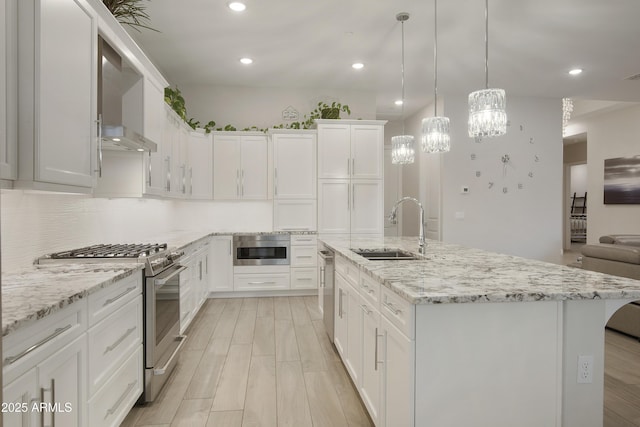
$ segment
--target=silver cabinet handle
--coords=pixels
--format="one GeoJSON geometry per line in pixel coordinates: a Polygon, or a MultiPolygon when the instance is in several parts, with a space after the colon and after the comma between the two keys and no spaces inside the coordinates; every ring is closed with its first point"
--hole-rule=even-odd
{"type": "Polygon", "coordinates": [[[96,122],[98,127],[97,134],[98,132],[98,142],[97,153],[98,169],[95,171],[98,173],[98,177],[102,177],[103,158],[103,154],[102,131],[102,115],[100,114],[96,122]]]}
{"type": "Polygon", "coordinates": [[[339,289],[339,311],[338,311],[340,319],[341,318],[343,318],[343,302],[342,304],[343,296],[343,290],[341,289],[339,289]]]}
{"type": "Polygon", "coordinates": [[[148,158],[149,156],[148,163],[148,175],[147,184],[150,188],[152,184],[152,171],[151,156],[151,152],[149,152],[148,158]]]}
{"type": "Polygon", "coordinates": [[[347,175],[350,176],[351,174],[350,164],[350,160],[351,159],[347,158],[347,175]]]}
{"type": "Polygon", "coordinates": [[[311,281],[312,279],[313,278],[303,277],[302,278],[298,278],[297,280],[302,281],[311,281]]]}
{"type": "Polygon", "coordinates": [[[67,326],[55,329],[53,333],[20,353],[18,355],[6,357],[4,360],[4,365],[10,365],[29,354],[35,350],[58,336],[72,327],[69,323],[67,326]]]}
{"type": "Polygon", "coordinates": [[[136,384],[136,381],[129,383],[127,387],[123,393],[114,404],[111,408],[107,410],[104,419],[105,420],[111,415],[114,413],[121,404],[125,397],[126,397],[136,384]]]}
{"type": "Polygon", "coordinates": [[[135,331],[136,327],[134,326],[126,331],[125,333],[112,344],[106,347],[104,352],[103,355],[105,355],[116,348],[120,343],[126,339],[129,335],[135,331]]]}
{"type": "Polygon", "coordinates": [[[242,169],[241,174],[241,196],[244,196],[244,169],[242,169]]]}
{"type": "Polygon", "coordinates": [[[378,328],[375,328],[375,335],[374,339],[375,341],[374,362],[374,370],[377,371],[378,369],[378,365],[384,362],[380,361],[379,362],[378,356],[379,352],[378,347],[378,338],[384,336],[379,334],[378,333],[378,328]]]}
{"type": "Polygon", "coordinates": [[[295,258],[312,258],[312,256],[308,255],[299,255],[295,258]]]}
{"type": "Polygon", "coordinates": [[[385,301],[382,302],[383,306],[384,306],[394,313],[395,315],[399,315],[403,311],[397,308],[391,303],[385,300],[385,301]]]}
{"type": "Polygon", "coordinates": [[[165,159],[165,163],[167,168],[166,179],[166,191],[169,192],[171,191],[171,158],[172,157],[168,156],[165,159]]]}
{"type": "Polygon", "coordinates": [[[323,288],[325,287],[325,267],[320,267],[320,287],[323,288]]]}
{"type": "Polygon", "coordinates": [[[237,196],[240,196],[240,172],[238,168],[236,171],[236,188],[237,196]]]}
{"type": "Polygon", "coordinates": [[[309,230],[309,227],[285,227],[287,228],[282,228],[283,231],[305,231],[309,230]]]}
{"type": "Polygon", "coordinates": [[[351,169],[352,175],[356,176],[355,167],[355,158],[352,158],[351,161],[352,165],[351,169]]]}
{"type": "Polygon", "coordinates": [[[274,281],[250,281],[252,282],[248,282],[248,284],[276,284],[276,282],[274,281]]]}
{"type": "Polygon", "coordinates": [[[105,301],[103,305],[103,307],[107,307],[106,306],[111,304],[124,296],[132,291],[136,289],[136,286],[129,288],[124,291],[116,296],[105,301]]]}
{"type": "MultiPolygon", "coordinates": [[[[44,397],[45,392],[50,391],[51,393],[51,400],[52,406],[55,405],[55,380],[53,377],[51,380],[51,387],[47,388],[41,387],[40,393],[41,395],[41,402],[45,402],[44,397]]],[[[55,427],[55,411],[51,411],[51,427],[55,427]]],[[[47,411],[41,410],[41,425],[44,427],[45,423],[44,418],[47,411]]]]}
{"type": "Polygon", "coordinates": [[[274,168],[274,193],[277,197],[278,193],[278,179],[277,168],[274,168]]]}
{"type": "Polygon", "coordinates": [[[193,167],[190,167],[190,195],[193,195],[193,167]]]}
{"type": "Polygon", "coordinates": [[[180,191],[184,194],[186,194],[186,165],[184,164],[183,163],[180,167],[180,168],[182,172],[182,177],[181,181],[182,187],[182,191],[180,191]]]}

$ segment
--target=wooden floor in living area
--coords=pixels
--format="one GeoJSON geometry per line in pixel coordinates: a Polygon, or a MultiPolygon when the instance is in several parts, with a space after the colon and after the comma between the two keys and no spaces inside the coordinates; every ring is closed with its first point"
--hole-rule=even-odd
{"type": "Polygon", "coordinates": [[[604,404],[604,427],[640,427],[640,340],[611,330],[606,330],[605,337],[605,381],[604,404]]]}
{"type": "Polygon", "coordinates": [[[188,337],[181,353],[178,367],[155,402],[149,405],[132,409],[122,426],[173,426],[211,427],[270,426],[314,427],[331,426],[373,426],[335,350],[327,337],[316,297],[296,297],[211,299],[204,305],[187,332],[188,337]]]}

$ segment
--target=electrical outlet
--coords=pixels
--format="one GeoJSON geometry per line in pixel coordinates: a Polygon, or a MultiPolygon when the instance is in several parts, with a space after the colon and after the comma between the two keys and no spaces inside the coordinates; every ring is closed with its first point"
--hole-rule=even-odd
{"type": "Polygon", "coordinates": [[[593,383],[593,367],[594,359],[592,355],[578,355],[577,383],[593,383]]]}

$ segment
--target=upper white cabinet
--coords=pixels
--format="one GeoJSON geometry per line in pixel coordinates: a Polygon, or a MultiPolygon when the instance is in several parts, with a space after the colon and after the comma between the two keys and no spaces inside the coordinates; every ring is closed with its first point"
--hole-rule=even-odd
{"type": "Polygon", "coordinates": [[[317,207],[316,196],[317,192],[316,153],[316,131],[299,131],[295,133],[291,131],[280,130],[272,132],[273,150],[274,231],[313,231],[317,229],[317,207]]]}
{"type": "Polygon", "coordinates": [[[212,199],[213,174],[212,169],[212,135],[196,132],[190,132],[189,137],[187,175],[187,187],[189,191],[188,196],[193,199],[199,199],[208,200],[212,199]]]}
{"type": "Polygon", "coordinates": [[[144,99],[144,130],[145,136],[155,142],[158,146],[157,152],[146,153],[144,156],[144,171],[145,175],[144,184],[144,193],[147,195],[163,195],[165,191],[165,180],[163,179],[165,175],[165,147],[163,137],[163,133],[165,129],[165,119],[166,115],[165,108],[169,108],[164,101],[164,88],[149,78],[145,78],[143,91],[144,99]]]}
{"type": "Polygon", "coordinates": [[[382,179],[383,175],[384,140],[384,127],[385,121],[360,121],[338,120],[317,120],[318,134],[318,179],[345,178],[382,179]]]}
{"type": "Polygon", "coordinates": [[[316,139],[313,133],[296,134],[282,133],[274,133],[272,137],[274,154],[273,158],[274,164],[274,199],[313,199],[316,195],[316,139]]]}
{"type": "Polygon", "coordinates": [[[17,0],[0,0],[0,116],[0,180],[15,180],[17,176],[17,58],[17,0]]]}
{"type": "Polygon", "coordinates": [[[263,200],[268,198],[268,145],[267,138],[264,134],[254,133],[242,133],[234,132],[234,134],[224,133],[214,133],[213,142],[213,197],[217,200],[263,200]]]}
{"type": "Polygon", "coordinates": [[[96,134],[97,22],[95,11],[83,0],[58,1],[54,0],[20,0],[18,5],[19,33],[18,66],[20,70],[19,86],[19,178],[21,185],[45,189],[60,189],[56,184],[67,186],[64,191],[89,192],[93,184],[96,159],[96,134]]]}

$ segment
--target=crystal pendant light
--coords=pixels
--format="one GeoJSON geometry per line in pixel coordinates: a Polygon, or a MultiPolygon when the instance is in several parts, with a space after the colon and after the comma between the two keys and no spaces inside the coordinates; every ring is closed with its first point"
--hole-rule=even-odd
{"type": "Polygon", "coordinates": [[[450,137],[449,132],[450,122],[448,117],[438,117],[437,114],[437,0],[434,0],[434,117],[426,118],[422,120],[422,134],[421,141],[422,151],[429,153],[441,153],[450,151],[450,137]]]}
{"type": "Polygon", "coordinates": [[[409,164],[414,163],[415,159],[414,136],[404,134],[404,100],[405,96],[404,79],[404,22],[409,19],[409,14],[404,12],[396,14],[396,19],[401,22],[402,28],[402,92],[401,119],[403,122],[402,131],[403,135],[391,137],[392,147],[392,164],[409,164]]]}
{"type": "Polygon", "coordinates": [[[507,125],[506,102],[505,91],[502,89],[490,89],[488,85],[488,0],[485,0],[485,89],[473,92],[469,95],[468,100],[469,109],[468,132],[469,136],[476,138],[477,142],[483,137],[491,137],[505,134],[507,125]]]}

